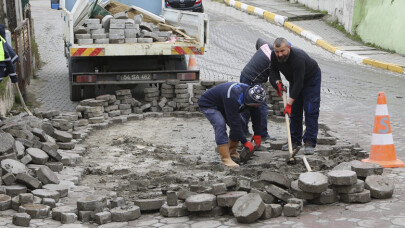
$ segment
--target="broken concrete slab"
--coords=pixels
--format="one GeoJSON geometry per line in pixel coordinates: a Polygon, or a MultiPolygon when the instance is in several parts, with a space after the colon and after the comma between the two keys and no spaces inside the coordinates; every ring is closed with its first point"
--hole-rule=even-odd
{"type": "Polygon", "coordinates": [[[216,205],[217,207],[217,200],[215,195],[211,194],[203,193],[204,194],[199,194],[188,197],[185,202],[186,206],[188,211],[194,212],[203,211],[207,211],[212,210],[216,205]]]}
{"type": "Polygon", "coordinates": [[[15,213],[13,216],[12,220],[12,224],[17,226],[28,227],[30,226],[31,216],[29,214],[25,213],[15,213]]]}
{"type": "Polygon", "coordinates": [[[347,170],[334,170],[329,172],[328,171],[327,175],[329,178],[329,183],[331,184],[340,186],[345,185],[354,185],[357,181],[357,177],[356,172],[347,170]]]}
{"type": "Polygon", "coordinates": [[[276,185],[284,188],[289,189],[291,185],[291,180],[286,176],[276,172],[266,171],[264,171],[261,175],[259,179],[276,185]]]}
{"type": "Polygon", "coordinates": [[[141,211],[139,207],[137,206],[131,206],[133,207],[121,208],[115,208],[110,210],[111,214],[111,218],[113,222],[122,222],[131,221],[137,219],[141,216],[141,211]]]}
{"type": "Polygon", "coordinates": [[[301,173],[298,180],[298,187],[302,190],[306,192],[315,193],[320,193],[326,191],[328,187],[328,177],[322,174],[323,173],[313,172],[309,172],[305,173],[301,173]]]}
{"type": "Polygon", "coordinates": [[[29,148],[25,151],[31,156],[32,160],[33,165],[34,164],[43,165],[48,161],[49,157],[47,153],[40,149],[36,148],[29,148]]]}
{"type": "Polygon", "coordinates": [[[259,194],[255,193],[250,193],[248,194],[243,196],[237,199],[235,203],[232,208],[233,215],[235,216],[238,222],[243,223],[252,223],[254,222],[261,217],[265,209],[265,206],[259,194]]]}
{"type": "Polygon", "coordinates": [[[380,175],[371,175],[367,177],[365,181],[365,188],[369,190],[372,198],[383,199],[391,198],[393,194],[395,187],[394,183],[385,177],[380,175]]]}
{"type": "Polygon", "coordinates": [[[332,185],[331,188],[335,190],[336,192],[340,194],[341,193],[347,194],[352,193],[358,193],[364,191],[364,181],[358,179],[356,183],[357,184],[352,185],[342,186],[336,186],[332,185]]]}
{"type": "Polygon", "coordinates": [[[371,198],[370,191],[368,190],[363,190],[365,191],[358,193],[342,194],[338,195],[340,196],[340,200],[341,202],[350,203],[365,203],[370,202],[371,198]]]}
{"type": "Polygon", "coordinates": [[[358,163],[352,164],[352,170],[356,172],[358,177],[364,177],[364,178],[371,175],[381,175],[383,172],[383,167],[380,166],[380,165],[373,163],[366,163],[360,162],[362,163],[358,163]]]}
{"type": "Polygon", "coordinates": [[[247,192],[241,191],[231,191],[224,194],[220,195],[217,196],[217,202],[218,206],[223,207],[233,207],[237,199],[245,195],[247,195],[247,192]]]}
{"type": "Polygon", "coordinates": [[[39,168],[36,173],[37,177],[44,185],[49,184],[58,184],[60,183],[59,179],[55,173],[49,168],[47,166],[43,166],[39,168]]]}
{"type": "Polygon", "coordinates": [[[271,184],[267,186],[266,186],[265,190],[272,195],[281,200],[285,202],[287,202],[287,200],[295,197],[292,194],[285,190],[275,185],[271,184]]]}

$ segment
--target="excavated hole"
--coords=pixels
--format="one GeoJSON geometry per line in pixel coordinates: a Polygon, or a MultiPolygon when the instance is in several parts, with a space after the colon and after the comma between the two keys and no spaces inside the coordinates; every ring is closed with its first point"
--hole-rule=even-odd
{"type": "MultiPolygon", "coordinates": [[[[296,179],[299,174],[306,171],[304,164],[298,157],[297,165],[287,165],[285,161],[289,152],[269,150],[255,152],[255,157],[246,164],[242,165],[239,170],[230,170],[221,166],[219,154],[215,150],[214,131],[207,119],[201,117],[185,119],[181,118],[167,117],[163,118],[149,118],[113,126],[107,129],[97,131],[88,137],[85,142],[88,146],[88,151],[80,165],[86,170],[86,175],[80,184],[100,189],[115,191],[121,196],[129,200],[141,198],[151,198],[162,195],[165,190],[178,190],[182,188],[189,188],[189,184],[198,184],[208,187],[228,175],[249,177],[256,181],[263,171],[275,171],[283,173],[291,178],[296,179]]],[[[327,170],[341,162],[355,160],[349,149],[347,149],[330,157],[331,161],[327,161],[328,158],[314,156],[311,161],[312,170],[327,170]]],[[[268,126],[271,134],[281,140],[286,140],[285,123],[269,121],[268,126]]],[[[322,127],[319,136],[328,136],[326,131],[322,127]]],[[[270,144],[264,143],[264,147],[270,147],[270,144]]]]}

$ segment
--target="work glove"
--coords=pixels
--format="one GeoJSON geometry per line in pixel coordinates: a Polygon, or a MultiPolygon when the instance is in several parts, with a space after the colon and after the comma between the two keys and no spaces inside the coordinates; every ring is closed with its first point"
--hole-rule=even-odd
{"type": "Polygon", "coordinates": [[[249,152],[252,152],[254,148],[254,146],[251,142],[247,141],[243,146],[249,150],[249,152]]]}
{"type": "Polygon", "coordinates": [[[287,104],[284,110],[284,117],[287,113],[290,118],[291,112],[291,105],[289,104],[287,104]]]}
{"type": "Polygon", "coordinates": [[[255,142],[253,143],[255,143],[257,147],[260,147],[261,143],[261,136],[259,135],[253,135],[252,139],[250,140],[255,142]]]}
{"type": "Polygon", "coordinates": [[[281,81],[278,83],[277,82],[277,87],[278,87],[277,91],[277,95],[280,97],[282,97],[282,93],[283,91],[286,92],[286,88],[281,81]]]}

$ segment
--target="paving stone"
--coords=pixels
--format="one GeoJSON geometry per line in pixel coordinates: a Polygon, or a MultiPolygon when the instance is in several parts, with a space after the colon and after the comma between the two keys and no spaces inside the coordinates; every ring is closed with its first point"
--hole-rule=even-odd
{"type": "Polygon", "coordinates": [[[181,200],[185,200],[189,197],[193,195],[196,195],[197,193],[189,191],[184,189],[180,189],[178,193],[178,198],[181,200]]]}
{"type": "Polygon", "coordinates": [[[265,190],[270,194],[271,194],[277,198],[285,202],[287,202],[287,200],[295,197],[292,194],[285,190],[275,185],[271,184],[267,186],[266,186],[265,190]]]}
{"type": "Polygon", "coordinates": [[[106,205],[106,198],[101,196],[89,195],[78,200],[77,203],[77,209],[80,211],[101,211],[106,205]]]}
{"type": "Polygon", "coordinates": [[[300,208],[302,212],[303,210],[304,204],[304,200],[302,199],[294,198],[290,198],[287,202],[287,203],[292,204],[296,204],[300,205],[300,208]]]}
{"type": "MultiPolygon", "coordinates": [[[[61,150],[73,150],[75,147],[76,143],[74,142],[70,142],[64,143],[58,142],[57,144],[61,150]]],[[[60,161],[62,161],[63,157],[62,158],[60,161]]]]}
{"type": "Polygon", "coordinates": [[[0,195],[0,211],[2,211],[7,210],[11,208],[11,197],[7,195],[1,194],[0,195]]]}
{"type": "Polygon", "coordinates": [[[61,214],[64,213],[73,213],[77,214],[78,212],[77,207],[75,206],[69,205],[66,205],[62,206],[56,207],[52,209],[52,219],[57,220],[55,221],[60,221],[61,219],[61,214]]]}
{"type": "Polygon", "coordinates": [[[11,185],[15,184],[16,178],[12,173],[8,173],[4,175],[3,175],[1,179],[2,179],[3,183],[6,185],[11,185]]]}
{"type": "Polygon", "coordinates": [[[256,189],[251,189],[250,193],[258,193],[261,197],[264,203],[266,204],[270,204],[274,202],[275,201],[275,197],[273,195],[269,194],[266,192],[261,191],[256,189]]]}
{"type": "Polygon", "coordinates": [[[49,198],[43,198],[42,200],[42,204],[46,205],[50,207],[52,209],[56,207],[56,203],[55,199],[49,198]]]}
{"type": "Polygon", "coordinates": [[[342,194],[338,195],[340,196],[340,201],[347,203],[365,203],[370,202],[371,198],[370,191],[368,190],[363,190],[365,191],[358,193],[342,194]]]}
{"type": "Polygon", "coordinates": [[[122,197],[117,197],[116,199],[112,199],[111,202],[111,208],[120,207],[125,206],[125,199],[122,197]]]}
{"type": "Polygon", "coordinates": [[[336,145],[337,139],[334,137],[329,137],[319,136],[317,139],[317,144],[322,145],[336,145]]]}
{"type": "Polygon", "coordinates": [[[273,218],[281,216],[283,209],[281,205],[279,204],[269,204],[271,208],[271,217],[273,218]]]}
{"type": "Polygon", "coordinates": [[[185,205],[186,204],[180,203],[175,206],[168,206],[166,202],[160,209],[160,214],[165,217],[181,217],[186,216],[190,213],[185,205]]]}
{"type": "Polygon", "coordinates": [[[14,145],[15,141],[14,137],[10,134],[2,131],[0,131],[0,155],[1,155],[13,152],[14,145]]]}
{"type": "Polygon", "coordinates": [[[95,214],[94,218],[96,223],[100,225],[104,224],[109,223],[112,221],[111,214],[110,212],[106,211],[102,212],[100,212],[95,214]]]}
{"type": "Polygon", "coordinates": [[[12,224],[17,226],[28,227],[30,226],[31,216],[29,214],[25,213],[15,213],[13,216],[12,220],[12,224]]]}
{"type": "Polygon", "coordinates": [[[56,175],[51,169],[46,166],[42,166],[44,167],[39,168],[36,173],[37,177],[42,183],[46,185],[47,184],[58,184],[60,183],[59,179],[56,175]]]}
{"type": "Polygon", "coordinates": [[[220,195],[217,196],[217,202],[218,206],[223,207],[233,207],[237,199],[245,195],[247,195],[247,192],[241,191],[231,191],[224,194],[220,195]]]}
{"type": "Polygon", "coordinates": [[[329,177],[329,183],[335,185],[340,185],[338,186],[345,185],[354,185],[357,181],[357,176],[355,172],[354,171],[344,170],[336,170],[328,172],[327,176],[329,177]]]}
{"type": "Polygon", "coordinates": [[[281,150],[283,145],[287,143],[283,140],[278,140],[276,141],[272,141],[270,142],[271,148],[271,149],[276,150],[281,150]]]}
{"type": "Polygon", "coordinates": [[[52,158],[53,160],[57,161],[61,161],[62,157],[58,151],[59,146],[55,142],[54,146],[50,147],[46,146],[43,144],[42,149],[44,151],[48,154],[48,156],[52,158]]]}
{"type": "Polygon", "coordinates": [[[42,189],[35,189],[37,190],[33,190],[32,193],[33,195],[42,198],[40,199],[47,198],[51,198],[55,200],[57,203],[59,200],[60,196],[59,192],[55,191],[56,190],[42,189]]]}
{"type": "Polygon", "coordinates": [[[383,173],[383,169],[380,165],[372,163],[366,163],[360,162],[362,163],[358,163],[352,164],[352,170],[356,172],[358,177],[364,177],[364,178],[371,175],[380,175],[383,173]]]}
{"type": "Polygon", "coordinates": [[[25,148],[23,144],[20,142],[21,141],[15,140],[15,147],[18,160],[19,159],[20,159],[24,156],[25,152],[25,148]]]}
{"type": "Polygon", "coordinates": [[[75,213],[61,213],[61,220],[60,220],[62,224],[71,224],[76,222],[78,217],[77,216],[75,213]]]}
{"type": "Polygon", "coordinates": [[[27,167],[22,163],[18,161],[11,159],[5,159],[1,161],[1,167],[3,171],[3,173],[11,173],[15,175],[16,175],[19,173],[24,173],[28,171],[27,167]]]}
{"type": "Polygon", "coordinates": [[[271,208],[270,204],[265,204],[265,209],[260,219],[266,220],[272,218],[272,206],[271,208]]]}
{"type": "MultiPolygon", "coordinates": [[[[213,184],[212,187],[212,194],[217,195],[225,194],[227,192],[227,188],[225,183],[216,183],[218,184],[213,184]]],[[[172,206],[174,205],[170,205],[168,206],[172,206]]]]}
{"type": "Polygon", "coordinates": [[[346,193],[344,194],[353,193],[358,193],[364,191],[364,181],[358,179],[356,183],[357,184],[344,186],[336,186],[332,185],[331,187],[338,193],[346,193]]]}
{"type": "Polygon", "coordinates": [[[240,191],[244,191],[249,192],[251,190],[250,181],[248,180],[238,180],[235,190],[240,191]]]}
{"type": "Polygon", "coordinates": [[[25,151],[31,156],[32,160],[31,162],[34,164],[43,165],[48,161],[49,157],[47,154],[47,153],[40,149],[34,148],[29,148],[25,151]]]}
{"type": "Polygon", "coordinates": [[[46,205],[40,204],[25,204],[21,206],[20,206],[19,210],[20,214],[22,212],[24,212],[30,215],[32,219],[42,219],[48,217],[50,211],[50,207],[46,205]]]}
{"type": "Polygon", "coordinates": [[[28,154],[24,156],[20,159],[20,162],[24,164],[25,165],[26,165],[32,161],[32,157],[28,154]]]}
{"type": "Polygon", "coordinates": [[[134,204],[138,206],[138,208],[139,206],[141,211],[150,211],[159,210],[164,203],[165,203],[165,199],[163,198],[155,198],[153,199],[139,199],[134,201],[134,204]]]}
{"type": "Polygon", "coordinates": [[[367,177],[365,181],[365,188],[370,191],[371,196],[372,198],[383,199],[391,198],[393,194],[395,187],[394,183],[391,181],[386,177],[379,175],[371,175],[367,177]]]}
{"type": "Polygon", "coordinates": [[[178,202],[178,197],[176,192],[174,191],[167,191],[166,194],[167,198],[166,201],[168,206],[177,206],[178,202]]]}
{"type": "Polygon", "coordinates": [[[208,194],[204,193],[203,194],[199,194],[188,197],[185,202],[187,209],[192,212],[203,211],[208,211],[213,209],[217,204],[216,196],[212,194],[208,194]]]}
{"type": "Polygon", "coordinates": [[[306,192],[316,193],[320,193],[326,191],[328,187],[328,180],[327,176],[317,172],[307,172],[305,173],[301,173],[298,180],[298,187],[302,190],[306,192]]]}
{"type": "Polygon", "coordinates": [[[227,208],[217,206],[212,209],[213,210],[208,211],[204,211],[194,212],[192,214],[193,216],[209,218],[213,218],[221,216],[227,213],[227,208]]]}
{"type": "Polygon", "coordinates": [[[6,195],[8,195],[12,197],[17,196],[22,193],[26,193],[27,191],[27,187],[23,185],[19,185],[17,184],[15,185],[5,186],[6,195]]]}
{"type": "Polygon", "coordinates": [[[337,193],[332,189],[327,189],[327,190],[323,192],[319,195],[320,196],[314,199],[308,201],[311,202],[309,203],[321,205],[326,204],[331,204],[337,202],[337,193]]]}
{"type": "Polygon", "coordinates": [[[93,211],[79,211],[78,214],[78,219],[82,222],[89,222],[94,220],[95,214],[93,211]]]}
{"type": "Polygon", "coordinates": [[[286,189],[290,188],[291,184],[291,180],[286,176],[276,172],[274,172],[266,171],[262,173],[259,179],[276,185],[280,187],[286,188],[286,189]]]}
{"type": "Polygon", "coordinates": [[[301,211],[301,206],[298,204],[286,203],[283,208],[283,212],[284,216],[289,217],[296,217],[300,215],[301,211]]]}
{"type": "Polygon", "coordinates": [[[37,179],[26,173],[20,173],[16,175],[16,182],[20,183],[26,186],[30,189],[37,189],[42,188],[42,183],[37,179]]]}
{"type": "Polygon", "coordinates": [[[21,193],[20,195],[19,193],[18,199],[19,197],[18,203],[23,205],[26,204],[32,204],[34,201],[34,195],[30,193],[21,193]]]}
{"type": "MultiPolygon", "coordinates": [[[[19,196],[14,196],[13,198],[12,196],[11,205],[11,209],[16,210],[14,211],[18,211],[21,204],[19,202],[19,196]]],[[[33,203],[32,201],[31,203],[33,203]]]]}
{"type": "Polygon", "coordinates": [[[89,123],[91,124],[95,124],[102,123],[104,122],[104,118],[103,116],[101,117],[95,117],[89,118],[89,123]]]}
{"type": "Polygon", "coordinates": [[[33,134],[38,137],[41,142],[46,142],[47,140],[47,136],[44,130],[37,128],[33,128],[32,131],[33,134]]]}
{"type": "Polygon", "coordinates": [[[69,187],[65,185],[61,184],[46,184],[48,185],[43,185],[43,189],[51,190],[53,191],[57,191],[59,193],[59,197],[62,198],[67,197],[68,195],[68,191],[69,187]]]}
{"type": "Polygon", "coordinates": [[[59,172],[63,170],[63,163],[59,162],[48,162],[44,164],[54,172],[59,172]]]}
{"type": "Polygon", "coordinates": [[[265,209],[265,206],[259,194],[254,193],[250,193],[248,194],[243,196],[237,199],[235,203],[232,208],[233,215],[235,216],[238,222],[243,223],[252,223],[254,222],[261,217],[265,209]]]}
{"type": "Polygon", "coordinates": [[[132,206],[134,207],[123,208],[125,209],[119,208],[115,208],[110,210],[111,214],[111,218],[113,222],[123,222],[135,220],[141,216],[141,211],[139,207],[137,206],[132,206]]]}

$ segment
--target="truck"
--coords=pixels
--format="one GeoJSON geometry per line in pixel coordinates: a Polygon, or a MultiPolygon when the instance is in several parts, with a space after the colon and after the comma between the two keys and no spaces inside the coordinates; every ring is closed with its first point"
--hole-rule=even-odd
{"type": "Polygon", "coordinates": [[[186,82],[198,81],[200,77],[200,71],[196,69],[188,69],[187,62],[187,55],[203,55],[207,50],[209,39],[208,35],[209,23],[208,14],[165,8],[165,0],[116,0],[152,16],[154,15],[165,22],[165,26],[173,28],[191,38],[192,42],[185,40],[174,40],[162,42],[142,43],[130,43],[82,44],[78,43],[74,33],[75,27],[80,26],[86,18],[92,17],[88,9],[104,6],[97,1],[81,0],[61,0],[61,15],[63,22],[63,34],[65,55],[69,71],[70,100],[75,101],[96,97],[102,91],[108,91],[108,88],[134,88],[139,85],[157,85],[175,79],[186,82]]]}

